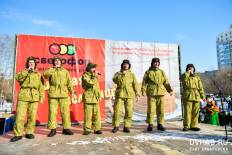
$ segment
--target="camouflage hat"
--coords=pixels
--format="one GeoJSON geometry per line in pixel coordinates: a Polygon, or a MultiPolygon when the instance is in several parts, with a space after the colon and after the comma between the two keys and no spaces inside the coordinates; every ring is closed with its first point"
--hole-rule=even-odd
{"type": "Polygon", "coordinates": [[[96,68],[97,66],[98,65],[90,62],[87,64],[86,70],[88,73],[91,69],[92,68],[96,68]]]}
{"type": "Polygon", "coordinates": [[[128,59],[124,59],[121,65],[121,67],[122,69],[124,64],[128,64],[130,69],[131,67],[131,65],[129,60],[128,59]]]}
{"type": "Polygon", "coordinates": [[[157,62],[161,63],[160,62],[160,59],[156,57],[152,59],[152,63],[157,62]]]}
{"type": "Polygon", "coordinates": [[[159,62],[160,65],[160,59],[156,57],[152,59],[151,63],[151,67],[153,67],[153,63],[158,62],[159,62]]]}
{"type": "Polygon", "coordinates": [[[61,60],[61,58],[57,56],[54,56],[53,58],[53,62],[54,61],[57,59],[61,60]]]}
{"type": "Polygon", "coordinates": [[[52,59],[52,63],[54,66],[55,60],[57,60],[57,59],[61,61],[61,58],[57,56],[54,56],[52,59]]]}
{"type": "Polygon", "coordinates": [[[187,68],[193,67],[194,69],[194,65],[193,64],[189,64],[188,63],[187,68]]]}
{"type": "Polygon", "coordinates": [[[195,66],[192,64],[187,64],[186,69],[187,72],[189,68],[192,67],[195,73],[196,69],[195,71],[195,66]]]}

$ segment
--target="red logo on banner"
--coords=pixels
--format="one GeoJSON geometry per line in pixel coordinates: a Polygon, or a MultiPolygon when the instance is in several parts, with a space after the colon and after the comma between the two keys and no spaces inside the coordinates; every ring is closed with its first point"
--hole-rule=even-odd
{"type": "Polygon", "coordinates": [[[63,55],[67,54],[68,55],[74,55],[76,52],[75,46],[72,44],[64,45],[66,44],[58,44],[54,43],[50,45],[49,48],[50,53],[54,55],[59,55],[57,54],[63,55]]]}

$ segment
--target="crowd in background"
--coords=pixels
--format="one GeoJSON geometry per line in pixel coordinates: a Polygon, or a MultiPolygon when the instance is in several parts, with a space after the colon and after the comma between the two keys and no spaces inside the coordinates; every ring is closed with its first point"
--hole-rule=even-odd
{"type": "Polygon", "coordinates": [[[228,124],[232,125],[232,101],[230,96],[226,97],[228,98],[222,98],[221,100],[220,96],[212,94],[208,94],[210,95],[206,95],[206,99],[204,102],[202,99],[201,103],[201,107],[200,111],[199,120],[201,123],[205,123],[214,125],[221,126],[225,125],[225,123],[228,124]],[[224,117],[225,115],[225,119],[224,117]]]}

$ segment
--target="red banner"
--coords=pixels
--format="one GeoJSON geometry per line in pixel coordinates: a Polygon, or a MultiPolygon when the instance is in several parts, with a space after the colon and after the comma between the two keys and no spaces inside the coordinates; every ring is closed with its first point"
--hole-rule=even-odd
{"type": "MultiPolygon", "coordinates": [[[[71,109],[71,118],[72,122],[83,121],[83,103],[81,102],[81,98],[83,91],[80,84],[81,80],[80,80],[88,62],[90,61],[95,63],[98,65],[98,69],[101,74],[99,79],[100,89],[105,90],[105,40],[89,39],[70,38],[58,37],[43,36],[23,35],[17,35],[16,58],[16,73],[23,69],[25,69],[25,65],[27,57],[32,56],[36,57],[38,63],[37,68],[40,73],[43,74],[44,70],[48,68],[52,67],[52,58],[55,56],[59,56],[62,60],[62,64],[64,68],[68,70],[72,78],[72,82],[76,91],[77,100],[72,100],[71,109]]],[[[37,123],[47,123],[48,119],[48,97],[46,92],[46,98],[43,104],[39,104],[37,116],[37,123]]],[[[14,110],[16,110],[18,92],[20,88],[19,83],[15,81],[14,90],[14,110]]],[[[105,102],[103,99],[100,103],[101,115],[104,119],[105,102]]],[[[57,120],[61,121],[60,111],[57,120]]],[[[46,91],[49,87],[49,85],[46,81],[46,91]]]]}

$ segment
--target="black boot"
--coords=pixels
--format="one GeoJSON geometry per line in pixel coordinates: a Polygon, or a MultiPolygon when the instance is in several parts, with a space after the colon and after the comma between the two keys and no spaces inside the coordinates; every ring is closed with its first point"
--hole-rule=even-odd
{"type": "Polygon", "coordinates": [[[102,131],[100,130],[98,130],[93,133],[97,134],[102,134],[102,131]]]}
{"type": "Polygon", "coordinates": [[[162,124],[158,124],[158,125],[157,129],[161,131],[165,131],[166,130],[163,126],[162,124]]]}
{"type": "Polygon", "coordinates": [[[190,130],[195,131],[200,131],[200,128],[196,127],[192,128],[190,128],[190,130]]]}
{"type": "Polygon", "coordinates": [[[36,137],[32,134],[27,134],[24,136],[28,139],[34,139],[36,137]]]}
{"type": "Polygon", "coordinates": [[[73,132],[69,129],[63,129],[63,134],[66,135],[73,135],[73,132]]]}
{"type": "Polygon", "coordinates": [[[15,137],[11,138],[10,142],[15,142],[22,139],[22,136],[13,136],[15,137]]]}
{"type": "Polygon", "coordinates": [[[119,127],[114,127],[112,130],[113,133],[116,133],[119,129],[119,127]]]}
{"type": "Polygon", "coordinates": [[[183,131],[188,131],[190,129],[186,127],[185,128],[184,126],[183,131]]]}
{"type": "Polygon", "coordinates": [[[149,124],[147,128],[147,131],[152,131],[153,129],[153,125],[151,124],[149,124]]]}
{"type": "Polygon", "coordinates": [[[89,135],[91,132],[92,131],[84,131],[83,135],[89,135]]]}
{"type": "Polygon", "coordinates": [[[56,135],[56,129],[51,129],[50,134],[49,132],[48,137],[52,137],[56,135]]]}
{"type": "Polygon", "coordinates": [[[130,131],[131,130],[127,127],[124,127],[123,132],[129,133],[130,131]]]}

